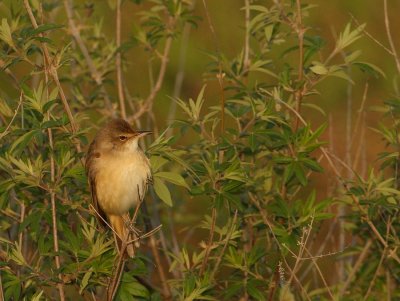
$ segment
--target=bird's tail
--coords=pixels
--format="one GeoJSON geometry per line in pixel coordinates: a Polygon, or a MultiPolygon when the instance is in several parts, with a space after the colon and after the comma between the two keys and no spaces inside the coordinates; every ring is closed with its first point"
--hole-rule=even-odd
{"type": "MultiPolygon", "coordinates": [[[[126,224],[123,218],[123,216],[117,215],[108,215],[108,218],[111,225],[114,230],[115,231],[114,236],[119,252],[121,252],[122,244],[123,241],[128,242],[132,240],[132,234],[130,234],[126,224]]],[[[129,243],[126,247],[126,251],[128,255],[132,258],[134,257],[134,248],[133,243],[129,243]]]]}

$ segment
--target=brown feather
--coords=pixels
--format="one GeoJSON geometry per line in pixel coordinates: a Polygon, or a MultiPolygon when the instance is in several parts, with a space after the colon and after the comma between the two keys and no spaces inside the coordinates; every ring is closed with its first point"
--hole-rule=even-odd
{"type": "MultiPolygon", "coordinates": [[[[123,217],[118,215],[108,215],[108,219],[112,227],[119,237],[116,240],[116,241],[119,251],[121,251],[122,243],[123,240],[126,240],[126,242],[132,240],[132,235],[130,235],[125,224],[123,217]]],[[[132,243],[127,245],[126,250],[128,255],[132,258],[134,257],[134,248],[132,243]]]]}

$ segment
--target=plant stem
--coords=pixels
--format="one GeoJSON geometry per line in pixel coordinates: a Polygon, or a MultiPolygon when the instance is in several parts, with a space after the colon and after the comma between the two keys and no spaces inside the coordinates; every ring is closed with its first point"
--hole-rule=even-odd
{"type": "MultiPolygon", "coordinates": [[[[304,33],[305,31],[303,25],[302,19],[301,4],[301,0],[296,0],[297,13],[296,30],[298,36],[299,50],[299,55],[298,76],[297,81],[299,85],[295,93],[296,105],[296,111],[300,113],[301,108],[301,104],[303,96],[303,70],[304,48],[304,33]]],[[[296,121],[295,128],[296,132],[301,121],[297,118],[296,121]]]]}
{"type": "MultiPolygon", "coordinates": [[[[57,215],[55,199],[55,193],[52,188],[50,194],[52,213],[52,218],[53,238],[53,242],[54,252],[56,253],[55,258],[56,268],[60,271],[61,266],[60,262],[59,251],[58,237],[57,222],[57,215]]],[[[54,183],[55,181],[55,165],[53,152],[54,148],[52,132],[51,128],[48,128],[48,132],[49,144],[51,152],[50,157],[50,162],[51,182],[54,183]]],[[[58,277],[62,283],[57,283],[58,291],[59,289],[60,300],[64,301],[65,299],[64,286],[62,282],[62,275],[59,271],[58,277]]],[[[50,121],[50,116],[48,113],[48,118],[50,121]]]]}
{"type": "Polygon", "coordinates": [[[118,93],[121,113],[122,119],[126,119],[125,97],[124,97],[122,73],[122,64],[120,47],[121,45],[121,10],[122,2],[123,1],[119,0],[117,1],[116,14],[116,44],[117,50],[116,59],[117,81],[118,93]]]}
{"type": "Polygon", "coordinates": [[[205,253],[200,270],[199,274],[201,277],[205,271],[210,253],[211,251],[215,231],[216,219],[217,214],[216,209],[214,206],[212,209],[211,224],[208,241],[207,244],[205,251],[205,253]]]}
{"type": "Polygon", "coordinates": [[[398,73],[400,73],[400,59],[397,52],[396,48],[394,44],[393,38],[391,33],[389,17],[388,16],[388,11],[387,0],[385,0],[383,1],[384,7],[384,17],[386,32],[390,46],[391,52],[392,53],[395,60],[396,65],[398,73]]]}
{"type": "Polygon", "coordinates": [[[72,3],[68,0],[63,0],[64,5],[69,25],[70,32],[77,44],[81,52],[84,57],[89,69],[90,74],[96,83],[100,88],[105,101],[107,107],[112,113],[114,116],[114,110],[111,101],[108,96],[108,94],[104,87],[102,77],[100,73],[96,67],[90,55],[88,50],[81,37],[80,32],[74,21],[74,17],[72,7],[71,9],[72,3]]]}

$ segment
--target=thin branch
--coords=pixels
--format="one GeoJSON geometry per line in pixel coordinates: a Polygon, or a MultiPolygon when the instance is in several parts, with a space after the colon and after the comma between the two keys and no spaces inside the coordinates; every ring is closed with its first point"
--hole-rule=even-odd
{"type": "MultiPolygon", "coordinates": [[[[170,34],[167,39],[165,45],[163,54],[161,58],[161,64],[157,80],[152,90],[147,98],[145,102],[148,103],[151,109],[153,104],[154,100],[154,99],[161,88],[163,83],[169,60],[169,56],[173,39],[173,38],[172,34],[170,34]]],[[[173,19],[171,16],[169,23],[173,23],[173,19]]]]}
{"type": "MultiPolygon", "coordinates": [[[[303,78],[303,70],[304,48],[304,36],[305,30],[303,26],[301,8],[301,0],[296,0],[297,16],[297,20],[295,25],[295,29],[297,33],[299,46],[299,56],[298,77],[297,79],[299,87],[295,93],[296,105],[296,111],[300,113],[302,100],[304,91],[303,82],[302,84],[303,78]]],[[[296,119],[295,129],[298,130],[300,120],[296,119]]]]}
{"type": "Polygon", "coordinates": [[[391,33],[389,17],[388,16],[388,11],[387,0],[384,0],[384,17],[386,32],[392,53],[396,63],[397,70],[400,74],[400,61],[396,48],[394,44],[393,38],[391,33]]]}
{"type": "MultiPolygon", "coordinates": [[[[55,255],[55,261],[56,267],[58,271],[58,277],[60,281],[57,285],[61,301],[65,301],[64,283],[63,285],[62,275],[60,270],[61,266],[59,254],[59,243],[58,238],[57,219],[56,198],[56,194],[53,185],[55,185],[56,180],[55,177],[56,173],[55,169],[54,150],[54,146],[52,130],[53,129],[49,128],[47,130],[49,142],[50,158],[50,178],[51,182],[50,189],[50,195],[52,218],[53,246],[55,255]]],[[[49,83],[49,78],[48,76],[51,71],[51,66],[45,62],[45,76],[47,99],[48,101],[49,95],[48,87],[49,83]]],[[[50,121],[50,110],[47,113],[47,120],[50,121]]]]}
{"type": "Polygon", "coordinates": [[[360,254],[355,264],[353,265],[351,270],[346,280],[341,288],[340,287],[339,295],[341,299],[343,298],[346,291],[350,284],[354,278],[355,275],[358,271],[365,260],[368,254],[368,252],[372,245],[372,240],[368,239],[366,244],[360,254]]]}
{"type": "Polygon", "coordinates": [[[103,80],[101,75],[94,63],[90,55],[88,50],[81,37],[80,32],[78,28],[75,23],[74,18],[71,1],[69,0],[63,0],[64,5],[66,13],[68,19],[69,27],[71,34],[78,45],[81,52],[84,57],[89,69],[91,76],[99,87],[100,87],[106,104],[108,108],[114,113],[114,109],[106,91],[103,84],[103,80]]]}
{"type": "MultiPolygon", "coordinates": [[[[389,246],[386,240],[381,235],[378,230],[369,217],[367,212],[361,205],[358,198],[350,191],[350,189],[343,179],[335,164],[334,164],[330,155],[327,149],[323,147],[320,147],[321,152],[327,160],[333,171],[336,176],[346,191],[348,193],[359,210],[362,216],[365,220],[376,237],[382,245],[386,248],[390,247],[389,246]]],[[[283,101],[277,100],[282,104],[298,117],[301,122],[305,125],[307,124],[300,114],[295,110],[283,101]]],[[[398,263],[400,263],[400,259],[398,255],[391,249],[390,256],[398,263]]]]}
{"type": "Polygon", "coordinates": [[[293,272],[290,277],[288,281],[290,285],[294,276],[297,272],[300,267],[301,258],[303,257],[303,254],[306,248],[307,243],[311,233],[313,221],[314,220],[313,216],[311,222],[309,226],[304,228],[303,231],[302,236],[300,240],[299,245],[300,246],[298,254],[295,256],[296,260],[294,265],[292,269],[293,272]]]}
{"type": "MultiPolygon", "coordinates": [[[[179,58],[177,70],[178,70],[175,77],[175,81],[173,95],[173,99],[179,98],[181,93],[183,81],[185,74],[185,67],[186,57],[188,46],[189,38],[192,26],[189,22],[184,25],[182,36],[179,53],[179,58]]],[[[171,122],[175,118],[176,112],[176,107],[177,105],[175,101],[172,101],[169,110],[167,122],[171,122]]],[[[172,128],[170,127],[167,133],[167,137],[170,137],[172,134],[172,128]]],[[[193,0],[190,9],[194,8],[196,1],[197,0],[193,0]]]]}
{"type": "Polygon", "coordinates": [[[227,247],[235,229],[237,220],[238,212],[238,210],[235,210],[234,216],[232,222],[231,228],[229,232],[227,234],[225,242],[221,251],[217,259],[211,274],[210,277],[210,279],[214,279],[216,272],[217,272],[223,257],[225,253],[227,247]]]}
{"type": "MultiPolygon", "coordinates": [[[[162,287],[162,295],[163,293],[165,299],[163,300],[170,300],[172,295],[171,290],[167,281],[167,278],[161,261],[161,257],[158,248],[158,243],[156,239],[155,240],[155,235],[151,235],[149,238],[149,245],[152,253],[155,260],[159,275],[162,287]]],[[[142,211],[144,216],[144,220],[146,231],[151,232],[154,230],[158,229],[160,227],[158,227],[154,229],[151,222],[147,208],[146,202],[143,202],[142,211]]]]}
{"type": "Polygon", "coordinates": [[[331,289],[330,289],[328,284],[317,262],[317,261],[316,257],[313,257],[309,250],[305,247],[305,250],[310,257],[310,258],[318,273],[329,295],[332,300],[334,301],[336,300],[332,293],[331,289]]]}
{"type": "Polygon", "coordinates": [[[307,293],[307,292],[302,284],[302,283],[294,273],[287,261],[282,252],[282,248],[278,239],[273,231],[272,223],[270,222],[266,212],[261,206],[260,202],[257,199],[251,192],[248,193],[249,199],[257,208],[258,209],[261,216],[264,224],[268,227],[271,233],[271,234],[275,241],[279,250],[281,251],[282,255],[282,259],[284,262],[287,268],[290,272],[291,278],[292,276],[301,289],[307,299],[307,300],[311,301],[311,299],[307,293]]]}
{"type": "Polygon", "coordinates": [[[3,286],[2,281],[2,274],[0,270],[0,301],[5,301],[4,296],[3,286]]]}
{"type": "MultiPolygon", "coordinates": [[[[133,121],[141,117],[145,113],[151,111],[153,107],[154,100],[160,90],[162,86],[167,68],[173,38],[172,34],[169,34],[166,40],[163,53],[161,57],[161,64],[156,83],[152,88],[148,96],[139,108],[139,110],[128,120],[133,121]]],[[[172,27],[175,21],[173,17],[170,17],[169,21],[169,25],[172,27]]]]}
{"type": "Polygon", "coordinates": [[[113,301],[115,297],[117,290],[121,280],[125,264],[125,256],[126,246],[127,248],[126,240],[123,239],[122,242],[121,249],[119,253],[117,265],[115,269],[114,270],[114,275],[110,280],[109,284],[107,288],[107,301],[113,301]]]}
{"type": "Polygon", "coordinates": [[[380,253],[382,254],[379,261],[378,265],[371,281],[370,282],[368,289],[363,299],[363,301],[367,301],[370,294],[372,289],[375,285],[375,282],[381,268],[384,260],[386,256],[387,251],[386,246],[383,251],[380,253]]]}
{"type": "MultiPolygon", "coordinates": [[[[224,83],[224,79],[225,75],[223,72],[221,54],[219,43],[214,26],[213,25],[209,12],[206,2],[206,0],[202,0],[209,27],[214,41],[218,57],[218,73],[216,76],[218,81],[221,97],[221,135],[223,135],[225,130],[225,104],[224,83]]],[[[220,151],[220,161],[222,161],[223,153],[224,152],[220,151]]]]}
{"type": "Polygon", "coordinates": [[[22,90],[21,90],[19,102],[16,109],[15,108],[14,114],[10,122],[7,126],[5,130],[1,133],[0,138],[1,139],[6,135],[14,120],[15,119],[21,105],[23,101],[23,97],[24,95],[22,90]]]}
{"type": "MultiPolygon", "coordinates": [[[[49,51],[45,43],[41,42],[41,44],[43,51],[44,57],[46,61],[49,71],[49,73],[52,77],[56,84],[66,113],[70,122],[73,134],[77,132],[77,127],[68,102],[58,77],[57,68],[53,65],[49,51]]],[[[24,0],[24,5],[29,16],[31,22],[34,29],[38,29],[38,25],[34,16],[28,0],[24,0]]],[[[80,153],[80,145],[78,142],[77,149],[80,153]]],[[[43,37],[43,33],[39,33],[39,37],[43,37]]]]}
{"type": "MultiPolygon", "coordinates": [[[[358,113],[358,117],[357,117],[355,126],[353,132],[353,134],[350,140],[351,145],[352,147],[352,145],[356,139],[357,136],[359,136],[359,131],[363,115],[365,109],[365,105],[367,98],[369,87],[369,86],[368,82],[366,82],[363,93],[362,101],[357,113],[358,113]]],[[[356,164],[353,164],[353,168],[354,168],[356,164]]]]}
{"type": "MultiPolygon", "coordinates": [[[[324,256],[335,254],[331,252],[330,253],[324,254],[323,253],[329,241],[329,239],[333,237],[333,232],[335,229],[335,222],[331,223],[328,231],[325,235],[325,237],[316,253],[315,257],[326,257],[324,256]]],[[[300,281],[303,281],[308,274],[312,268],[312,266],[310,265],[308,265],[300,277],[300,281]]],[[[344,251],[342,250],[338,251],[340,252],[344,251]]]]}
{"type": "MultiPolygon", "coordinates": [[[[22,200],[21,204],[21,208],[20,219],[19,221],[20,225],[24,222],[26,213],[26,206],[24,202],[22,200]]],[[[19,237],[19,244],[21,248],[22,251],[23,249],[23,245],[24,235],[26,233],[26,229],[24,229],[24,230],[20,232],[19,237]]],[[[25,244],[24,246],[27,247],[25,244]]],[[[26,248],[25,249],[26,251],[26,248]]]]}
{"type": "Polygon", "coordinates": [[[118,0],[117,2],[116,13],[116,44],[117,50],[116,59],[117,81],[118,93],[121,113],[122,119],[126,119],[125,97],[124,97],[122,73],[122,64],[120,47],[121,45],[121,12],[122,0],[118,0]]]}
{"type": "MultiPolygon", "coordinates": [[[[62,275],[60,272],[61,267],[59,253],[58,235],[57,224],[57,216],[55,196],[55,192],[52,188],[50,194],[52,213],[52,218],[53,240],[53,245],[55,254],[55,261],[57,270],[59,271],[58,276],[61,282],[57,284],[58,290],[59,290],[60,300],[64,301],[65,299],[64,286],[62,282],[62,275]]],[[[55,181],[55,164],[53,150],[54,152],[54,145],[53,140],[52,129],[48,127],[48,134],[50,150],[51,151],[50,158],[50,162],[51,182],[54,183],[55,181]]],[[[50,121],[50,114],[48,114],[48,118],[50,121]]]]}
{"type": "Polygon", "coordinates": [[[154,236],[150,236],[150,245],[152,252],[153,255],[156,262],[156,265],[158,269],[162,286],[163,290],[163,294],[165,298],[165,300],[169,300],[171,297],[171,293],[170,288],[167,282],[167,280],[162,264],[160,256],[157,245],[157,242],[154,236]]]}
{"type": "Polygon", "coordinates": [[[245,41],[244,46],[243,65],[243,69],[246,74],[247,74],[250,64],[250,14],[250,0],[244,0],[245,2],[245,41]]]}
{"type": "Polygon", "coordinates": [[[211,224],[208,241],[206,246],[205,253],[200,270],[199,274],[201,277],[205,271],[207,265],[213,242],[214,233],[215,233],[216,218],[217,214],[216,209],[214,206],[212,209],[211,224]]]}
{"type": "MultiPolygon", "coordinates": [[[[372,36],[373,35],[368,32],[365,28],[363,31],[363,33],[373,41],[379,46],[381,47],[387,52],[391,55],[394,56],[393,52],[388,48],[384,45],[378,40],[372,36]]],[[[361,25],[359,21],[351,14],[350,15],[352,19],[356,24],[359,27],[361,25]]]]}

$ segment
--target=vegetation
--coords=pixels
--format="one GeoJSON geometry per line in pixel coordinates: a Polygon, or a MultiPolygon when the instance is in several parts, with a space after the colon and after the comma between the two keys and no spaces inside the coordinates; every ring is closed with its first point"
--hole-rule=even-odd
{"type": "MultiPolygon", "coordinates": [[[[6,0],[0,3],[0,58],[2,89],[0,93],[1,142],[0,155],[0,300],[103,300],[111,283],[118,283],[115,300],[396,300],[400,298],[399,205],[399,146],[400,95],[397,78],[391,79],[377,66],[381,62],[367,62],[357,45],[372,36],[356,19],[341,25],[335,40],[314,28],[308,17],[318,14],[313,1],[234,1],[242,5],[242,19],[233,21],[241,25],[244,39],[235,41],[241,48],[235,55],[225,53],[207,0],[111,0],[107,1],[6,0]],[[92,206],[84,168],[85,152],[94,133],[107,119],[121,116],[138,128],[154,130],[155,136],[146,140],[146,151],[151,160],[154,183],[146,199],[148,213],[139,214],[137,226],[142,230],[141,245],[135,258],[123,263],[115,249],[111,232],[101,229],[92,206]],[[364,97],[354,120],[350,118],[346,141],[346,159],[341,159],[335,152],[331,131],[334,123],[321,104],[325,98],[326,89],[361,87],[364,97]],[[368,161],[365,151],[368,146],[366,119],[369,81],[376,77],[395,83],[389,99],[372,108],[379,113],[383,122],[371,126],[386,144],[378,158],[368,161]],[[196,28],[203,28],[212,41],[213,49],[206,49],[207,71],[195,78],[197,91],[181,97],[188,40],[196,28]],[[127,33],[126,7],[134,10],[133,32],[127,33]],[[177,66],[172,66],[170,54],[179,51],[177,66]],[[166,87],[166,79],[176,76],[174,84],[166,87]],[[147,65],[149,80],[140,79],[147,65]],[[133,83],[131,76],[145,83],[140,87],[133,83]],[[146,220],[151,220],[152,228],[146,227],[146,220]],[[326,194],[318,183],[328,187],[326,194]]],[[[389,43],[372,37],[400,73],[400,60],[393,41],[387,3],[383,0],[385,28],[389,43]]]]}

